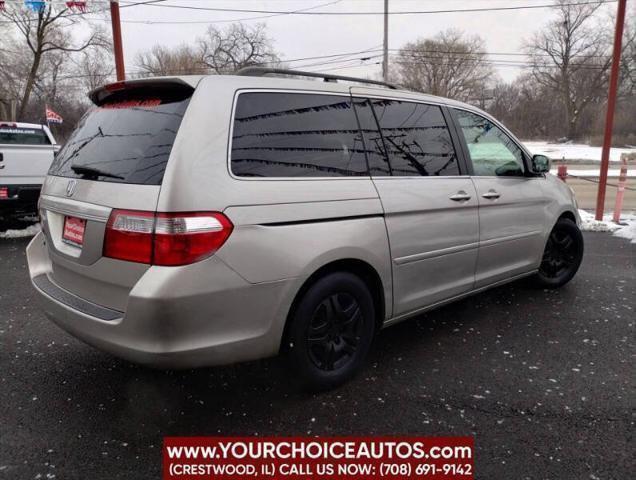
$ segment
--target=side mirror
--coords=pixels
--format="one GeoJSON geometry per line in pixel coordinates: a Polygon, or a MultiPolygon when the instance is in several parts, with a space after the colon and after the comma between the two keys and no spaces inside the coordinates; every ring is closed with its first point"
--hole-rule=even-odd
{"type": "Polygon", "coordinates": [[[551,163],[550,159],[544,155],[537,154],[532,156],[531,163],[531,167],[532,173],[538,174],[542,174],[550,172],[551,163]]]}

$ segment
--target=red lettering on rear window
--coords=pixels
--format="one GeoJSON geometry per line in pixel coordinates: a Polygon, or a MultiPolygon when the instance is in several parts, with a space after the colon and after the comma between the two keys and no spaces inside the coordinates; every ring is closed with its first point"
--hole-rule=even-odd
{"type": "Polygon", "coordinates": [[[118,102],[108,103],[101,106],[101,108],[108,109],[121,109],[139,107],[153,107],[157,106],[161,104],[161,99],[146,99],[144,100],[127,100],[118,102]]]}

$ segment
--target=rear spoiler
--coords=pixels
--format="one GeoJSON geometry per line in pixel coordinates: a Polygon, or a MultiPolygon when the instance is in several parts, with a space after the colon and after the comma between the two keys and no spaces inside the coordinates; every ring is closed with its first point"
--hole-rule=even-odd
{"type": "Polygon", "coordinates": [[[185,97],[191,96],[202,77],[203,76],[193,76],[184,78],[174,77],[164,77],[123,81],[104,85],[90,92],[88,96],[93,103],[98,106],[102,105],[113,97],[120,97],[127,92],[138,91],[146,92],[152,91],[159,95],[163,92],[170,92],[171,94],[180,93],[185,97]]]}

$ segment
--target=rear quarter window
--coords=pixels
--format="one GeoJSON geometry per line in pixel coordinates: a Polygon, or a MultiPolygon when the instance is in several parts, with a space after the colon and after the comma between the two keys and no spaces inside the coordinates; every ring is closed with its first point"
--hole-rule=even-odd
{"type": "Polygon", "coordinates": [[[245,92],[238,96],[234,117],[231,150],[231,169],[234,175],[241,177],[342,177],[368,175],[364,147],[350,96],[333,95],[259,92],[245,92]]]}

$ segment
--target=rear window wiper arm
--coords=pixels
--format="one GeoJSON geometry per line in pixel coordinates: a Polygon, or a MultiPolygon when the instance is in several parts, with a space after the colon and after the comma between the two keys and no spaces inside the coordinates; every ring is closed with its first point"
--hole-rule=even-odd
{"type": "Polygon", "coordinates": [[[119,179],[124,179],[124,177],[122,176],[103,171],[99,169],[92,167],[77,165],[73,165],[70,167],[76,174],[88,177],[103,177],[119,179]]]}

